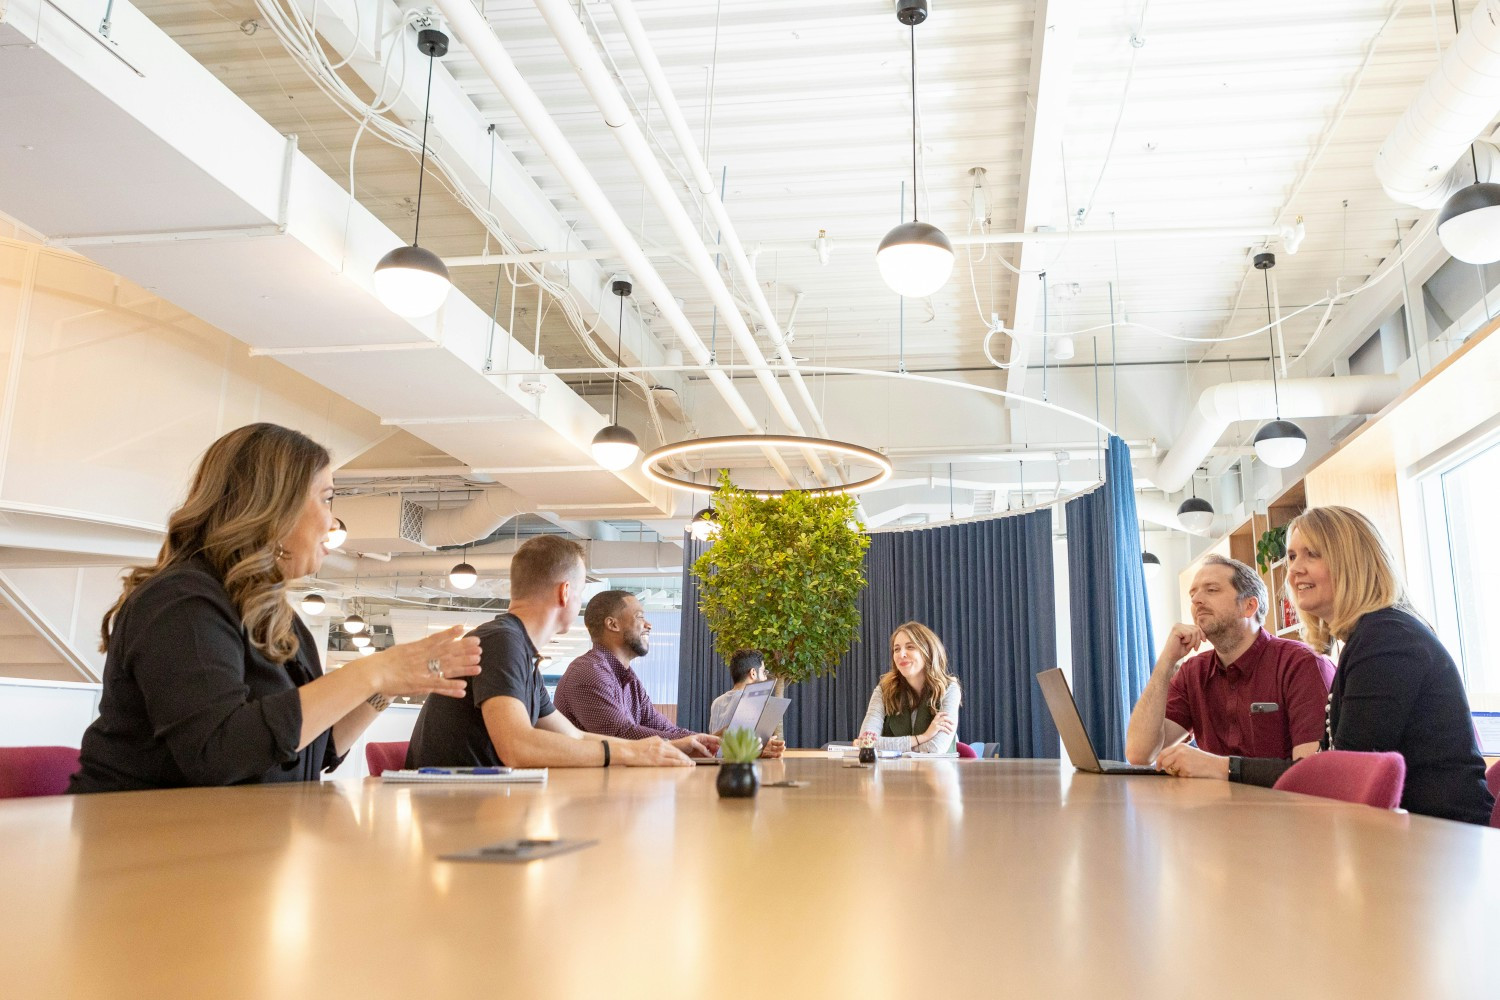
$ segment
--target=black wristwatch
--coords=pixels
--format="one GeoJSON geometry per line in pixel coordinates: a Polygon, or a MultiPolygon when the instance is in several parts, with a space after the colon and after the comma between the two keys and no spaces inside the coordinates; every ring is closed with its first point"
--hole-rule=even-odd
{"type": "Polygon", "coordinates": [[[1227,759],[1228,761],[1228,780],[1232,782],[1242,782],[1242,769],[1243,757],[1230,755],[1227,759]]]}

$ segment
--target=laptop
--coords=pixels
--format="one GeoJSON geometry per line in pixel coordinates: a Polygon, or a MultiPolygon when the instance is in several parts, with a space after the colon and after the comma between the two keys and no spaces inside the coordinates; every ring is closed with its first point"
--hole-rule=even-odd
{"type": "MultiPolygon", "coordinates": [[[[773,697],[775,681],[768,681],[750,683],[743,689],[733,707],[725,732],[738,728],[752,729],[763,743],[768,742],[791,700],[773,697]]],[[[700,764],[721,764],[721,757],[709,758],[693,758],[694,762],[700,764]]]]}
{"type": "Polygon", "coordinates": [[[1059,667],[1037,673],[1036,678],[1070,760],[1076,770],[1104,774],[1156,775],[1165,774],[1150,766],[1141,766],[1099,759],[1085,728],[1066,678],[1059,667]]]}

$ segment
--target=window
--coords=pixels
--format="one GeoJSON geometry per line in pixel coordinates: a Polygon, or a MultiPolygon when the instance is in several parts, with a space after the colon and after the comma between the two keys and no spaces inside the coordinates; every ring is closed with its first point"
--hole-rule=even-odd
{"type": "Polygon", "coordinates": [[[1438,633],[1461,668],[1473,710],[1500,710],[1500,618],[1493,609],[1500,607],[1500,519],[1495,512],[1496,498],[1500,496],[1500,435],[1488,434],[1483,441],[1425,475],[1420,484],[1431,567],[1431,601],[1438,633]]]}

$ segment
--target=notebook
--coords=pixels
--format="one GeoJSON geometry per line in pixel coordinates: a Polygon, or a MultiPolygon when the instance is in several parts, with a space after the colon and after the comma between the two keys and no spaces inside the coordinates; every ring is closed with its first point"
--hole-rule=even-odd
{"type": "Polygon", "coordinates": [[[383,782],[404,783],[547,783],[547,768],[529,769],[456,767],[389,770],[382,771],[381,778],[383,782]]]}

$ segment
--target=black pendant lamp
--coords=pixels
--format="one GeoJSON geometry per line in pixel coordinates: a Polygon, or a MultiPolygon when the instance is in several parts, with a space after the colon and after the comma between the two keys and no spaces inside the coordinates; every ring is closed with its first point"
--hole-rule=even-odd
{"type": "Polygon", "coordinates": [[[1281,419],[1279,408],[1279,392],[1276,369],[1276,342],[1274,332],[1275,320],[1272,314],[1269,284],[1269,271],[1276,263],[1274,254],[1267,252],[1254,256],[1254,266],[1262,272],[1265,281],[1271,366],[1276,418],[1260,427],[1253,439],[1253,446],[1257,456],[1267,465],[1274,468],[1287,468],[1299,461],[1306,451],[1307,441],[1305,432],[1294,422],[1281,419]]]}
{"type": "Polygon", "coordinates": [[[467,562],[467,546],[465,546],[462,561],[451,568],[448,577],[450,585],[459,590],[469,590],[477,581],[478,576],[476,568],[467,562]]]}
{"type": "Polygon", "coordinates": [[[452,286],[447,267],[435,253],[419,246],[420,220],[432,78],[435,59],[448,53],[449,39],[445,33],[435,28],[419,30],[417,45],[420,52],[429,57],[429,71],[424,109],[416,216],[412,245],[396,248],[385,255],[376,265],[373,276],[376,294],[389,309],[406,318],[418,318],[436,312],[446,299],[452,286]]]}
{"type": "Polygon", "coordinates": [[[614,279],[611,290],[619,297],[620,303],[617,331],[617,362],[613,385],[611,422],[596,434],[591,443],[591,452],[596,462],[606,470],[619,471],[629,467],[639,455],[641,450],[637,439],[631,431],[619,424],[618,402],[620,369],[623,364],[622,345],[624,300],[633,290],[631,282],[623,279],[614,279]]]}
{"type": "Polygon", "coordinates": [[[876,258],[882,278],[889,287],[903,297],[925,297],[936,291],[949,279],[954,263],[954,252],[951,242],[939,228],[918,220],[918,199],[917,158],[915,26],[924,22],[928,15],[927,0],[897,0],[897,19],[911,31],[911,99],[912,121],[912,196],[913,218],[911,222],[903,222],[888,232],[879,245],[876,258]]]}
{"type": "MultiPolygon", "coordinates": [[[[1500,184],[1480,181],[1475,143],[1470,142],[1471,163],[1474,171],[1474,182],[1451,195],[1440,209],[1436,228],[1440,243],[1451,256],[1467,263],[1481,265],[1500,261],[1500,184]]],[[[1493,177],[1495,162],[1494,145],[1487,144],[1487,173],[1493,177]]],[[[1473,20],[1494,16],[1486,5],[1477,5],[1473,15],[1473,20]]],[[[1457,2],[1451,2],[1455,32],[1461,32],[1457,2]]]]}
{"type": "Polygon", "coordinates": [[[1190,532],[1199,533],[1206,531],[1211,526],[1215,511],[1209,501],[1196,497],[1196,471],[1191,481],[1192,487],[1192,496],[1182,502],[1177,511],[1178,520],[1182,527],[1190,532]]]}

